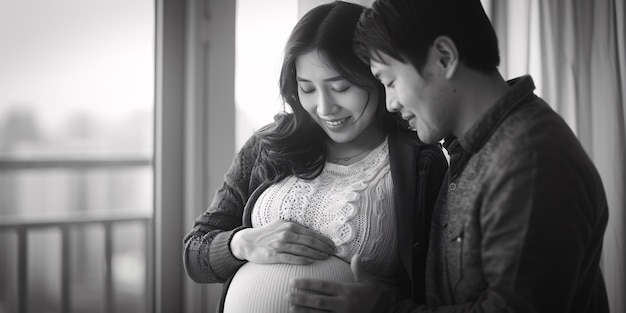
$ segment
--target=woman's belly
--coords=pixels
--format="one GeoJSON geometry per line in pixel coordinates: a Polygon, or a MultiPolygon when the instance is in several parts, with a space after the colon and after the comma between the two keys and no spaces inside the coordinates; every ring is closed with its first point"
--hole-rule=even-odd
{"type": "Polygon", "coordinates": [[[288,312],[288,303],[284,297],[289,290],[290,281],[295,278],[313,278],[341,282],[354,282],[353,276],[349,264],[334,256],[322,261],[316,261],[308,265],[276,264],[257,264],[249,262],[243,265],[236,273],[228,289],[224,305],[224,313],[277,313],[288,312]]]}

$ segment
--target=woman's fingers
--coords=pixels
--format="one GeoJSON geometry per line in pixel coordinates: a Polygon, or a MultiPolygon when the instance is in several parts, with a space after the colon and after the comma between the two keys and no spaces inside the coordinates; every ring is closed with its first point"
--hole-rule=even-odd
{"type": "Polygon", "coordinates": [[[314,260],[316,259],[287,253],[279,253],[276,258],[276,262],[272,262],[275,263],[283,263],[288,264],[303,265],[310,264],[316,261],[314,260]]]}
{"type": "Polygon", "coordinates": [[[311,230],[304,226],[297,223],[283,220],[277,220],[261,227],[244,229],[235,234],[231,242],[231,249],[236,257],[257,263],[277,263],[308,264],[316,260],[326,259],[330,255],[334,254],[335,250],[334,243],[330,239],[323,235],[311,230]]]}
{"type": "MultiPolygon", "coordinates": [[[[307,247],[314,250],[328,254],[334,254],[335,250],[335,245],[329,238],[302,225],[291,222],[286,222],[283,225],[283,229],[282,238],[286,243],[290,243],[299,246],[307,247]]],[[[297,247],[293,252],[297,253],[299,252],[303,252],[307,249],[297,251],[297,247]]]]}
{"type": "Polygon", "coordinates": [[[327,251],[321,251],[317,249],[314,249],[308,246],[296,243],[285,243],[282,247],[280,252],[291,255],[313,259],[322,260],[327,258],[331,253],[327,251]]]}

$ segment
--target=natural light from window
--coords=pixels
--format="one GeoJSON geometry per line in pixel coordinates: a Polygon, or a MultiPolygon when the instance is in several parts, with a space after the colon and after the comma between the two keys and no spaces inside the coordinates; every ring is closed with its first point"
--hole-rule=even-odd
{"type": "Polygon", "coordinates": [[[152,150],[151,130],[153,102],[154,60],[148,56],[153,54],[154,38],[145,32],[152,31],[150,22],[154,13],[144,9],[152,1],[96,1],[64,0],[60,1],[0,1],[0,38],[2,45],[0,52],[0,108],[0,153],[15,155],[86,153],[132,153],[148,155],[152,150]],[[19,123],[17,128],[8,127],[19,123]]]}
{"type": "Polygon", "coordinates": [[[0,189],[0,265],[0,312],[100,312],[104,310],[120,312],[146,312],[149,289],[147,284],[148,228],[153,209],[153,172],[150,164],[153,155],[155,2],[150,0],[30,0],[24,1],[0,0],[0,189]]]}
{"type": "Polygon", "coordinates": [[[278,87],[279,73],[282,62],[283,49],[289,35],[298,18],[298,1],[292,0],[272,0],[268,1],[248,0],[237,0],[236,45],[235,101],[236,105],[236,145],[237,151],[253,132],[273,120],[273,116],[282,109],[282,100],[280,96],[278,87]]]}

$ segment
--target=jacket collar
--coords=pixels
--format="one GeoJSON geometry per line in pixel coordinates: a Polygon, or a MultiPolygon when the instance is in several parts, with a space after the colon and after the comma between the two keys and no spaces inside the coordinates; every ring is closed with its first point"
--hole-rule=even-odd
{"type": "Polygon", "coordinates": [[[535,86],[531,76],[527,75],[510,80],[507,83],[512,87],[509,91],[493,105],[487,111],[468,131],[459,138],[452,136],[446,137],[443,145],[450,155],[450,179],[452,180],[458,175],[460,170],[473,154],[479,151],[497,129],[515,109],[532,98],[538,97],[533,93],[535,86]]]}

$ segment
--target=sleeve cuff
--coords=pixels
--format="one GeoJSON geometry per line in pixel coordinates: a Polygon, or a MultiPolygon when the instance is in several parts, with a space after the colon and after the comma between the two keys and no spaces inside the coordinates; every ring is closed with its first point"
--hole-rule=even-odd
{"type": "Polygon", "coordinates": [[[235,273],[237,269],[247,262],[246,260],[241,260],[235,257],[232,252],[230,247],[230,243],[234,234],[238,231],[247,227],[241,226],[230,231],[222,232],[215,236],[211,243],[209,263],[213,272],[221,278],[225,280],[227,279],[235,273]]]}

